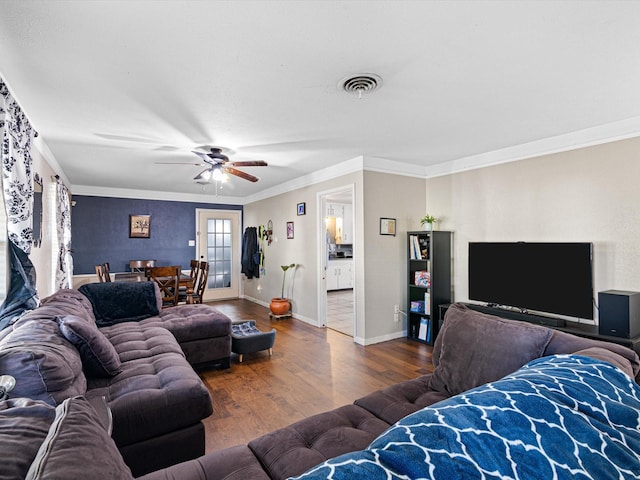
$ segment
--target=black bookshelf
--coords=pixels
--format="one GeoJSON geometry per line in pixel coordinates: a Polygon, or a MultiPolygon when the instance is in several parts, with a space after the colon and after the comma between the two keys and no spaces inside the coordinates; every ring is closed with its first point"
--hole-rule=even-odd
{"type": "Polygon", "coordinates": [[[439,330],[440,312],[437,305],[451,303],[452,299],[451,247],[452,239],[452,232],[446,231],[413,231],[407,233],[407,250],[408,272],[407,299],[407,338],[432,345],[436,338],[439,330]]]}

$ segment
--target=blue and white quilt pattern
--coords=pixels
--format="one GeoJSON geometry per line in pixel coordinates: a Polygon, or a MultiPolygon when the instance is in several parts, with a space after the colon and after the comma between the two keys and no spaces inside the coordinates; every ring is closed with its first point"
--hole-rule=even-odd
{"type": "Polygon", "coordinates": [[[365,450],[342,455],[317,466],[298,478],[306,480],[325,479],[447,479],[640,479],[640,387],[620,370],[608,363],[586,357],[570,355],[557,355],[534,360],[511,375],[433,405],[404,418],[380,436],[365,450]]]}

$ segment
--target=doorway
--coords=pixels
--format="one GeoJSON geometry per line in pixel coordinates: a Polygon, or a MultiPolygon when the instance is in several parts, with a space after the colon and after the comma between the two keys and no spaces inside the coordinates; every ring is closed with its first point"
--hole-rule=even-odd
{"type": "Polygon", "coordinates": [[[320,300],[319,313],[320,324],[351,337],[355,337],[355,282],[354,231],[354,185],[319,193],[320,228],[319,251],[322,276],[319,295],[320,300]]]}
{"type": "Polygon", "coordinates": [[[209,301],[239,297],[241,241],[240,226],[240,211],[196,209],[197,223],[196,250],[198,260],[209,262],[209,272],[203,296],[203,301],[209,301]]]}

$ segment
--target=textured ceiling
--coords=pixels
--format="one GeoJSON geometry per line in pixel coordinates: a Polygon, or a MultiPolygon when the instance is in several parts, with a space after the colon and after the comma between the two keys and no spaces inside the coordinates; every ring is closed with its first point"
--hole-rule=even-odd
{"type": "Polygon", "coordinates": [[[573,2],[301,1],[3,1],[0,5],[0,72],[44,140],[75,190],[114,189],[213,195],[211,185],[205,191],[191,180],[203,168],[192,165],[160,165],[169,162],[199,162],[191,149],[215,145],[231,149],[235,160],[266,160],[270,166],[244,169],[261,178],[257,184],[234,178],[220,194],[240,199],[360,155],[427,167],[640,117],[640,81],[640,2],[573,2]],[[382,76],[383,87],[361,99],[340,91],[337,83],[347,75],[370,72],[382,76]]]}

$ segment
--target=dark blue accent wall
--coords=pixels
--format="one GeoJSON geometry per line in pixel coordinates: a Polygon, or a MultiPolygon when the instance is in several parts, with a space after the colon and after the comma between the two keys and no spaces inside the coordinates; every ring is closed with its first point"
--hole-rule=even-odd
{"type": "Polygon", "coordinates": [[[196,258],[195,247],[188,246],[188,240],[196,240],[196,208],[209,209],[242,210],[242,206],[234,205],[118,198],[87,196],[76,195],[72,197],[76,204],[72,209],[72,253],[74,261],[74,274],[84,274],[95,273],[95,265],[108,262],[112,272],[123,272],[129,270],[129,261],[135,259],[156,259],[159,265],[181,265],[183,269],[188,269],[190,260],[196,258]],[[151,215],[151,227],[150,238],[129,238],[129,214],[151,215]]]}

